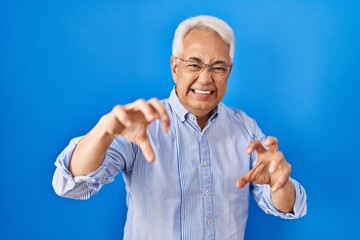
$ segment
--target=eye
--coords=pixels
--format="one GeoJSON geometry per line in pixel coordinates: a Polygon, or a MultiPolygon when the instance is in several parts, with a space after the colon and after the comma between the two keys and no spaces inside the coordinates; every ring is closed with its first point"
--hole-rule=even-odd
{"type": "Polygon", "coordinates": [[[211,67],[212,71],[215,73],[223,74],[226,73],[228,68],[226,67],[228,66],[220,65],[215,65],[211,67]]]}
{"type": "Polygon", "coordinates": [[[197,71],[201,70],[202,67],[200,63],[192,61],[188,61],[186,64],[186,67],[191,71],[197,71]]]}

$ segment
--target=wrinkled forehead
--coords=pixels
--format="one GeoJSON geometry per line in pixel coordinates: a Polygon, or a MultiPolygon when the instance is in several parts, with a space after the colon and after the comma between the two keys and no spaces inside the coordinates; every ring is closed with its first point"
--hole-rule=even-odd
{"type": "Polygon", "coordinates": [[[184,39],[183,44],[183,48],[181,52],[181,55],[186,58],[193,57],[197,57],[202,60],[206,62],[220,60],[222,60],[228,63],[230,62],[230,53],[229,55],[230,44],[226,43],[220,35],[216,32],[208,28],[198,29],[195,28],[189,31],[184,39]]]}

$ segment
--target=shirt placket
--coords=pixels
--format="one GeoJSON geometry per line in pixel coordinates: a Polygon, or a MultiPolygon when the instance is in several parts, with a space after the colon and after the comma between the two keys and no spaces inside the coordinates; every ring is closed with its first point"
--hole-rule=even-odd
{"type": "Polygon", "coordinates": [[[200,155],[201,173],[202,187],[203,193],[204,215],[204,223],[206,231],[206,239],[214,239],[214,222],[213,217],[212,192],[212,185],[210,161],[209,146],[205,135],[204,133],[200,135],[200,155]]]}

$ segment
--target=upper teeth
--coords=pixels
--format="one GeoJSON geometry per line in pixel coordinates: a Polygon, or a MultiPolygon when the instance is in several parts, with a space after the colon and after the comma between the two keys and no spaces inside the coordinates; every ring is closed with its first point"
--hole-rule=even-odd
{"type": "Polygon", "coordinates": [[[211,91],[206,91],[194,89],[195,94],[196,93],[203,94],[211,94],[211,91]]]}

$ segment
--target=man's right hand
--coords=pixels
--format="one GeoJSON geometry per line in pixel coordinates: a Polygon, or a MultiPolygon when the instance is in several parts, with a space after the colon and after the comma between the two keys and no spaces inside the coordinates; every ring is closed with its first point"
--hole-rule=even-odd
{"type": "Polygon", "coordinates": [[[112,111],[102,117],[92,130],[85,135],[78,143],[74,151],[69,165],[69,169],[73,176],[84,176],[96,170],[103,161],[107,151],[112,142],[118,135],[122,135],[126,139],[138,145],[142,151],[146,160],[152,163],[155,159],[155,155],[153,149],[150,144],[147,134],[147,128],[149,124],[157,119],[161,120],[162,126],[164,131],[169,131],[170,119],[164,107],[158,99],[153,98],[152,100],[146,101],[141,99],[125,105],[118,105],[113,108],[112,111]]]}
{"type": "Polygon", "coordinates": [[[116,105],[111,112],[103,116],[101,120],[106,132],[115,138],[117,135],[121,135],[126,139],[138,145],[142,151],[145,158],[148,162],[153,162],[155,159],[155,155],[147,135],[147,129],[148,125],[157,119],[161,121],[163,130],[168,132],[170,124],[170,119],[164,107],[158,99],[154,98],[147,101],[140,99],[132,103],[124,105],[116,105]]]}

